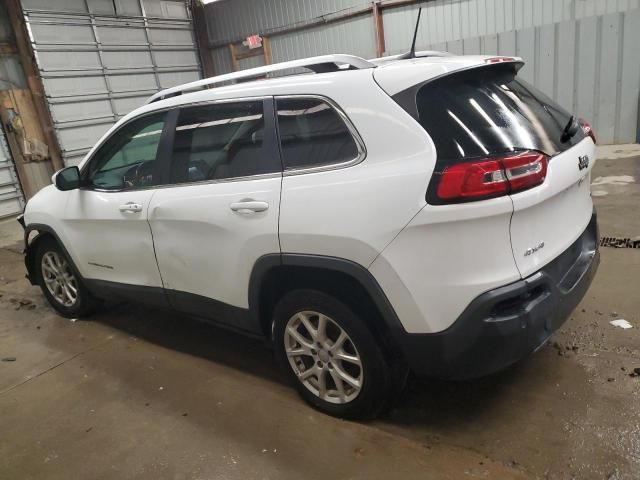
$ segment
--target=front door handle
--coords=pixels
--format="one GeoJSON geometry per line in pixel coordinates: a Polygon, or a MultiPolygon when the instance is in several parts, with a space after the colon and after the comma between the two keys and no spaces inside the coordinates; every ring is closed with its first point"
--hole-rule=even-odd
{"type": "Polygon", "coordinates": [[[142,204],[141,204],[134,202],[127,202],[127,203],[120,206],[119,208],[120,212],[127,213],[137,213],[141,212],[143,208],[142,204]]]}
{"type": "Polygon", "coordinates": [[[261,201],[246,200],[246,201],[235,202],[230,204],[230,208],[234,211],[243,214],[248,214],[265,211],[269,208],[269,203],[261,201]]]}

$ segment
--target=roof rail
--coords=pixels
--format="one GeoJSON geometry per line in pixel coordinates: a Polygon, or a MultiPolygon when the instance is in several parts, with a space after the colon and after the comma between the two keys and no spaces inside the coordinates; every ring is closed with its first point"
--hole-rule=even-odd
{"type": "Polygon", "coordinates": [[[165,89],[151,96],[146,103],[150,103],[175,96],[232,81],[244,81],[261,77],[267,74],[295,68],[306,68],[317,73],[329,72],[344,69],[359,69],[374,68],[376,65],[360,57],[343,54],[337,54],[312,57],[269,65],[216,76],[165,89]]]}
{"type": "MultiPolygon", "coordinates": [[[[414,58],[441,57],[453,56],[453,54],[443,51],[439,51],[431,50],[429,51],[421,51],[415,52],[414,58]]],[[[380,66],[389,63],[402,60],[401,56],[405,54],[398,54],[400,55],[395,55],[375,58],[367,60],[377,66],[380,66]]]]}

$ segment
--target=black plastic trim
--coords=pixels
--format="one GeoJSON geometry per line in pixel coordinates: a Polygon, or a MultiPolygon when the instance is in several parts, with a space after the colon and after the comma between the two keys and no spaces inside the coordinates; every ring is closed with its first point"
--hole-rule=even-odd
{"type": "Polygon", "coordinates": [[[260,327],[260,322],[255,320],[250,314],[249,309],[238,307],[206,297],[191,293],[173,290],[165,290],[169,305],[175,310],[186,314],[195,316],[222,326],[253,336],[258,336],[262,335],[262,331],[260,327]]]}
{"type": "Polygon", "coordinates": [[[260,297],[266,275],[274,268],[282,267],[295,267],[320,269],[342,273],[352,278],[362,286],[373,302],[385,323],[393,332],[406,333],[395,311],[383,290],[371,273],[363,266],[347,259],[328,256],[292,253],[264,255],[256,261],[250,278],[249,289],[249,310],[254,321],[260,321],[261,310],[260,297]]]}
{"type": "Polygon", "coordinates": [[[95,296],[105,300],[124,299],[155,307],[164,308],[169,308],[169,303],[162,287],[143,286],[126,284],[96,279],[84,279],[83,282],[87,289],[95,296]]]}

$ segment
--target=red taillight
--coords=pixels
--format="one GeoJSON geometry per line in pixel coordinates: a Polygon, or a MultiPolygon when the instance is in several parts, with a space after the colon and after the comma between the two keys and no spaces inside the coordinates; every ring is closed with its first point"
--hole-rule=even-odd
{"type": "Polygon", "coordinates": [[[528,189],[543,183],[547,173],[547,156],[538,152],[523,152],[523,153],[488,159],[484,159],[456,164],[445,168],[440,177],[437,190],[437,197],[441,200],[477,200],[509,194],[528,189]]]}
{"type": "Polygon", "coordinates": [[[585,120],[581,118],[580,117],[579,122],[579,123],[583,130],[585,134],[589,136],[595,144],[597,143],[595,133],[592,128],[590,124],[585,120]]]}

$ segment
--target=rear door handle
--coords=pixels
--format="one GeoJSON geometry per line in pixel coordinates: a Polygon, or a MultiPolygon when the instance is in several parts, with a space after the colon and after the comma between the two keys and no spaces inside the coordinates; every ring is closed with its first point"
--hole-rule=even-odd
{"type": "Polygon", "coordinates": [[[127,213],[137,213],[141,212],[143,208],[142,204],[141,204],[134,202],[127,202],[127,203],[120,206],[119,208],[120,212],[127,213]]]}
{"type": "Polygon", "coordinates": [[[261,201],[246,200],[246,201],[235,202],[230,204],[230,208],[234,211],[243,214],[248,214],[252,213],[266,211],[269,207],[269,203],[261,201]]]}

